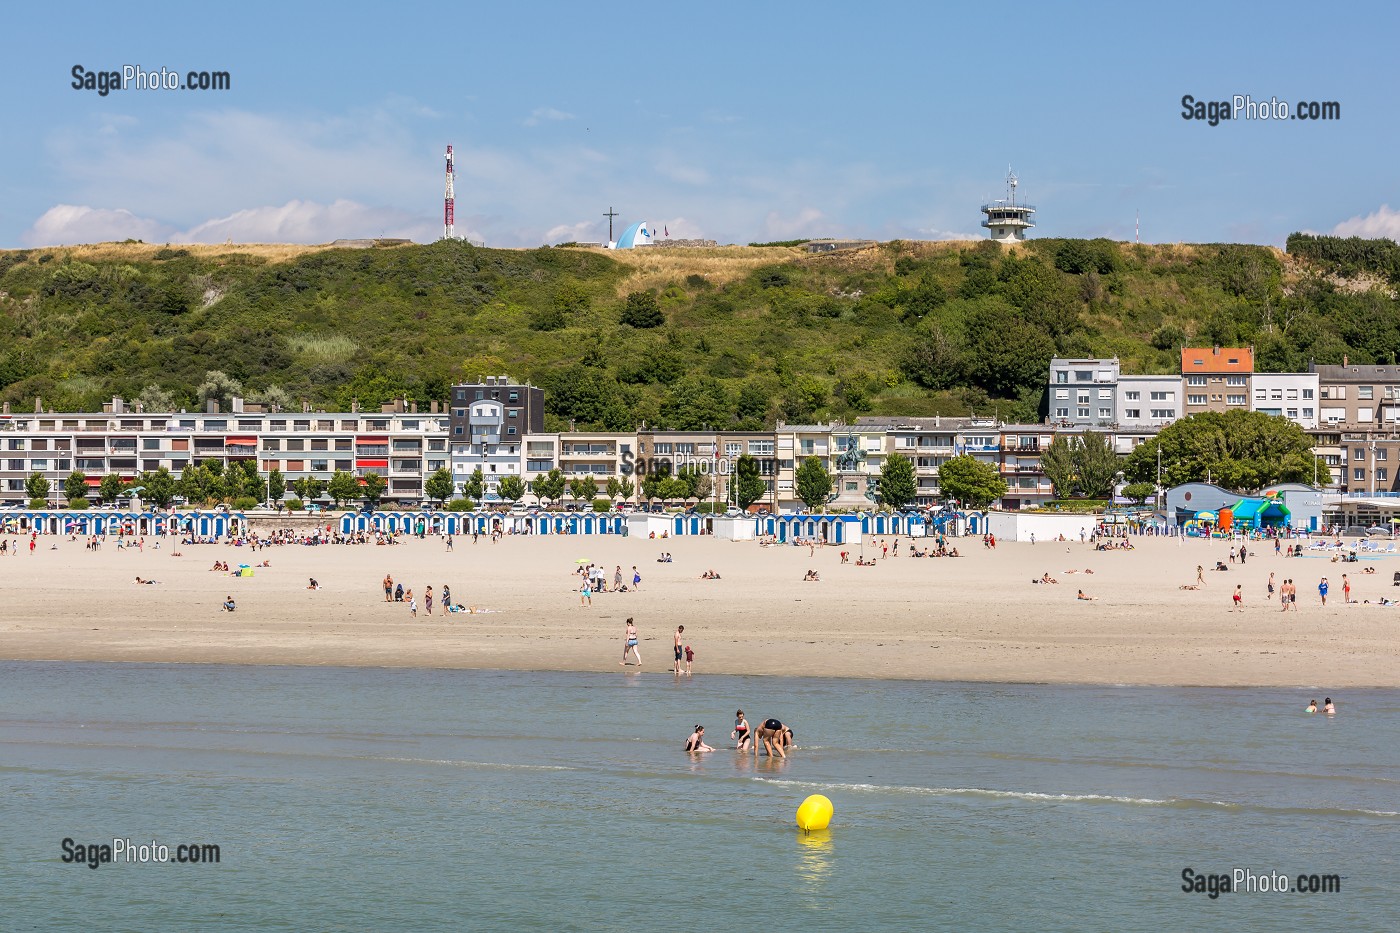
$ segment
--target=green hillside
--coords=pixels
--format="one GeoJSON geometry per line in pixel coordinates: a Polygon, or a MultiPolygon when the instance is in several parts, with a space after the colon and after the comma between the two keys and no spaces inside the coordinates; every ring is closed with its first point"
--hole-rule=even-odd
{"type": "Polygon", "coordinates": [[[0,252],[0,397],[27,411],[36,395],[56,410],[93,410],[113,395],[185,407],[235,388],[250,399],[344,410],[354,397],[368,407],[401,395],[420,402],[445,399],[451,382],[502,372],[546,387],[553,424],[629,429],[640,422],[662,427],[743,426],[867,414],[983,414],[1038,419],[1050,355],[1118,356],[1127,372],[1174,372],[1180,344],[1254,345],[1260,370],[1285,372],[1315,362],[1391,362],[1400,348],[1400,316],[1394,294],[1400,253],[1392,242],[1293,236],[1286,255],[1272,248],[1237,245],[1141,245],[1042,238],[1009,250],[993,243],[894,243],[816,256],[787,247],[641,250],[613,253],[567,248],[493,250],[457,243],[366,249],[254,246],[167,248],[137,243],[0,252]],[[205,385],[211,369],[229,378],[205,385]]]}

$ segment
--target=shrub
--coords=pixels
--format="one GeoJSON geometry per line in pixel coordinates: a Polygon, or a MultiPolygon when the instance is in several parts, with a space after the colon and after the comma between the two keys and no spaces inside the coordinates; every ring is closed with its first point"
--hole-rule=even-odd
{"type": "Polygon", "coordinates": [[[44,498],[31,498],[29,501],[29,508],[32,510],[46,510],[48,507],[48,501],[44,498]]]}
{"type": "Polygon", "coordinates": [[[285,505],[286,509],[290,511],[299,511],[304,508],[304,504],[301,499],[294,498],[286,500],[285,505]]]}
{"type": "Polygon", "coordinates": [[[472,511],[475,507],[475,502],[467,498],[458,498],[446,503],[445,510],[453,512],[467,512],[472,511]]]}
{"type": "Polygon", "coordinates": [[[247,511],[258,507],[259,502],[256,498],[248,496],[236,498],[231,504],[232,509],[238,511],[247,511]]]}
{"type": "Polygon", "coordinates": [[[67,508],[71,510],[87,510],[90,506],[89,500],[84,497],[79,497],[68,500],[67,508]]]}
{"type": "Polygon", "coordinates": [[[597,498],[592,501],[592,511],[599,513],[604,513],[612,510],[612,501],[607,498],[597,498]]]}

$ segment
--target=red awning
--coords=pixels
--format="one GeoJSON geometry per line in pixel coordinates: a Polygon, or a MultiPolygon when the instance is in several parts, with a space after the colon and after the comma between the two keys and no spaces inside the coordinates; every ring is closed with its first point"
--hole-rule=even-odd
{"type": "Polygon", "coordinates": [[[228,436],[225,441],[225,445],[256,445],[257,441],[257,436],[228,436]]]}
{"type": "Polygon", "coordinates": [[[361,436],[356,439],[356,445],[383,445],[388,443],[388,436],[361,436]]]}
{"type": "Polygon", "coordinates": [[[356,464],[357,468],[388,468],[388,459],[357,459],[356,464]]]}

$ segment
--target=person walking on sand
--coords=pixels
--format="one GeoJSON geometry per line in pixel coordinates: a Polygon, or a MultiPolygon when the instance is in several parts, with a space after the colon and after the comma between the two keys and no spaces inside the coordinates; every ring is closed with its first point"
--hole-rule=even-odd
{"type": "Polygon", "coordinates": [[[425,588],[424,600],[425,598],[425,613],[429,616],[433,614],[433,590],[430,584],[425,588]]]}
{"type": "Polygon", "coordinates": [[[417,612],[417,600],[410,595],[408,599],[408,603],[409,605],[411,618],[416,618],[417,612]]]}
{"type": "Polygon", "coordinates": [[[591,607],[591,597],[592,593],[589,579],[585,576],[579,590],[581,601],[581,606],[587,606],[591,607]]]}
{"type": "Polygon", "coordinates": [[[620,663],[623,667],[628,664],[627,657],[630,651],[636,658],[636,663],[639,669],[642,663],[640,658],[637,629],[632,617],[628,617],[625,623],[625,633],[623,659],[620,663]]]}
{"type": "Polygon", "coordinates": [[[682,645],[684,629],[684,625],[679,625],[674,634],[674,673],[679,676],[682,672],[683,645],[682,645]]]}
{"type": "Polygon", "coordinates": [[[1204,571],[1203,565],[1198,564],[1197,569],[1197,584],[1204,586],[1206,582],[1203,575],[1204,571]]]}
{"type": "Polygon", "coordinates": [[[1352,602],[1351,595],[1351,585],[1347,575],[1345,572],[1342,576],[1344,600],[1344,604],[1349,604],[1352,602]]]}
{"type": "Polygon", "coordinates": [[[1321,600],[1322,607],[1325,607],[1329,586],[1326,576],[1322,577],[1318,586],[1318,590],[1321,600]]]}
{"type": "Polygon", "coordinates": [[[1267,585],[1267,598],[1271,600],[1273,599],[1275,591],[1275,574],[1271,571],[1267,585]]]}
{"type": "Polygon", "coordinates": [[[640,586],[641,578],[636,565],[633,565],[633,590],[635,591],[639,590],[640,586]]]}
{"type": "Polygon", "coordinates": [[[1242,585],[1238,584],[1232,596],[1232,607],[1230,611],[1242,611],[1243,607],[1243,602],[1242,585]]]}

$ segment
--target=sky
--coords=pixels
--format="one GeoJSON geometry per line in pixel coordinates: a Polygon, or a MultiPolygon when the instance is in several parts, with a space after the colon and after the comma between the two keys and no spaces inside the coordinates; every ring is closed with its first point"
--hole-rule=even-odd
{"type": "Polygon", "coordinates": [[[456,149],[456,233],[499,248],[608,239],[607,210],[616,210],[615,231],[639,219],[670,235],[739,243],[821,236],[927,240],[981,238],[979,205],[1005,195],[1008,168],[1020,177],[1019,195],[1037,207],[1035,236],[1134,238],[1137,216],[1143,242],[1242,242],[1281,245],[1291,231],[1400,238],[1400,177],[1393,168],[1399,133],[1394,69],[1383,49],[1400,24],[1398,4],[1138,4],[729,3],[245,3],[25,4],[5,12],[6,53],[0,57],[0,249],[136,238],[151,242],[328,242],[337,238],[389,236],[429,242],[441,236],[445,147],[456,149]],[[1183,97],[1204,101],[1336,101],[1340,120],[1184,120],[1183,97]],[[127,65],[149,72],[227,71],[228,90],[74,89],[74,72],[119,72],[127,65]]]}

